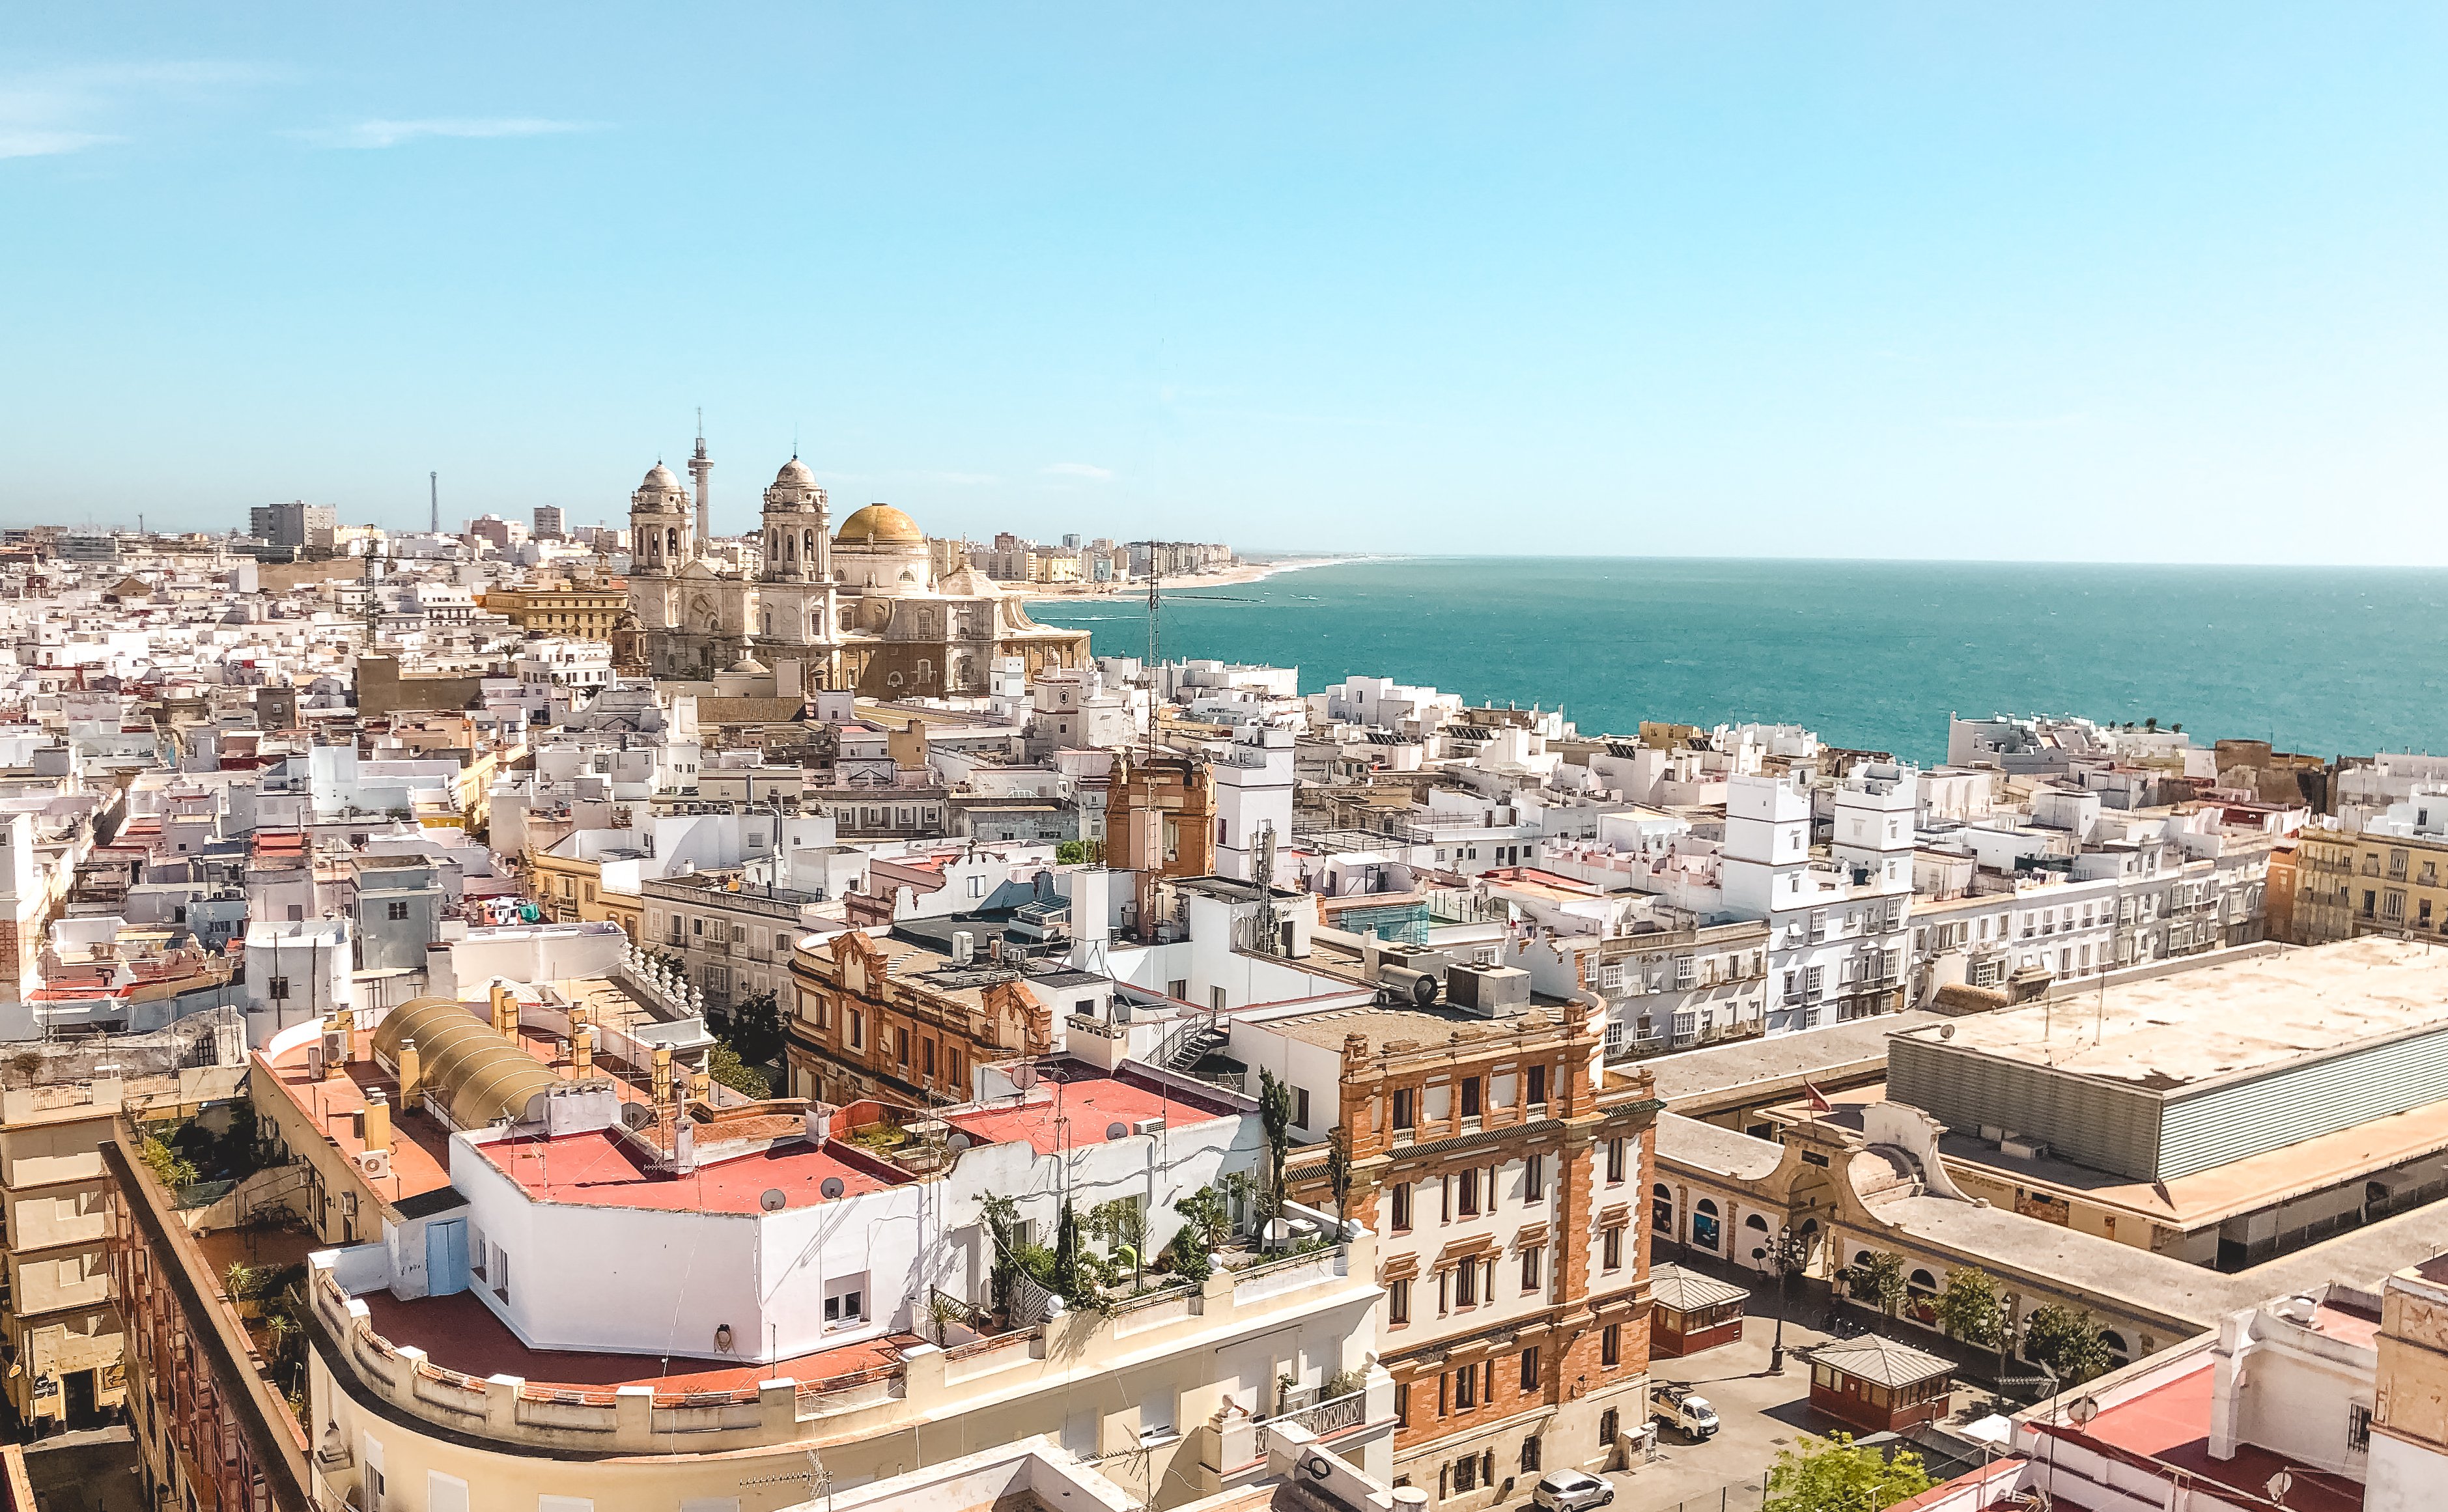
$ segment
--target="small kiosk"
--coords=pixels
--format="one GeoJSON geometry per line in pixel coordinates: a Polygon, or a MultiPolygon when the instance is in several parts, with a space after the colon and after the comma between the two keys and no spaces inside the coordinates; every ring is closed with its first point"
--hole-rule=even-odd
{"type": "Polygon", "coordinates": [[[1866,1432],[1900,1431],[1913,1425],[1936,1420],[1944,1414],[1952,1362],[1885,1338],[1867,1336],[1824,1345],[1811,1354],[1810,1405],[1866,1432]]]}
{"type": "Polygon", "coordinates": [[[1740,1340],[1749,1291],[1741,1287],[1669,1263],[1654,1265],[1650,1275],[1653,1305],[1652,1355],[1664,1358],[1682,1357],[1740,1340]]]}

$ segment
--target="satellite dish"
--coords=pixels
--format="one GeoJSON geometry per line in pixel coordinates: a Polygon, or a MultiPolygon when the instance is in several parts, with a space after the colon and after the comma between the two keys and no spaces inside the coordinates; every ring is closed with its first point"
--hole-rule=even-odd
{"type": "Polygon", "coordinates": [[[827,1177],[821,1184],[820,1191],[824,1197],[830,1199],[840,1197],[845,1190],[844,1184],[838,1177],[827,1177]]]}
{"type": "Polygon", "coordinates": [[[1039,1072],[1033,1062],[1023,1062],[1013,1067],[1009,1074],[1009,1081],[1022,1091],[1025,1092],[1035,1087],[1039,1081],[1039,1072]]]}
{"type": "Polygon", "coordinates": [[[2068,1412],[2069,1417],[2078,1427],[2087,1426],[2097,1414],[2100,1409],[2095,1398],[2086,1395],[2072,1405],[2068,1412]]]}
{"type": "Polygon", "coordinates": [[[626,1128],[633,1131],[643,1129],[654,1121],[655,1112],[644,1104],[634,1102],[625,1102],[622,1105],[620,1115],[622,1123],[626,1128]]]}
{"type": "Polygon", "coordinates": [[[1950,1023],[1941,1025],[1940,1029],[1940,1037],[1945,1041],[1951,1041],[1956,1035],[1956,1026],[1950,1023]]]}
{"type": "Polygon", "coordinates": [[[966,1133],[955,1131],[947,1137],[947,1145],[950,1152],[956,1155],[963,1153],[971,1148],[973,1141],[970,1136],[966,1133]]]}
{"type": "Polygon", "coordinates": [[[2272,1501],[2282,1502],[2293,1484],[2292,1476],[2287,1470],[2282,1468],[2270,1477],[2266,1483],[2266,1488],[2272,1501]]]}
{"type": "Polygon", "coordinates": [[[1110,1123],[1106,1131],[1106,1139],[1110,1141],[1127,1138],[1130,1132],[1126,1124],[1119,1120],[1110,1123]]]}
{"type": "Polygon", "coordinates": [[[759,1200],[760,1209],[768,1213],[778,1212],[787,1206],[788,1196],[781,1189],[769,1189],[761,1194],[759,1200]]]}

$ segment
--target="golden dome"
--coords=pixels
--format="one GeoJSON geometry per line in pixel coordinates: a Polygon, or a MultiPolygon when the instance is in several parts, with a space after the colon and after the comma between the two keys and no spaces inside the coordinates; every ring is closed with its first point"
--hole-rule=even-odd
{"type": "Polygon", "coordinates": [[[914,521],[903,511],[879,502],[858,509],[846,520],[834,537],[835,545],[924,545],[927,538],[914,521]]]}

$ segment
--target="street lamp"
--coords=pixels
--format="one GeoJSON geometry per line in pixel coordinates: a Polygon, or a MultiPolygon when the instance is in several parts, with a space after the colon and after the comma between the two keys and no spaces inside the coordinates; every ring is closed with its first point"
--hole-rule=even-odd
{"type": "Polygon", "coordinates": [[[1771,1245],[1755,1247],[1751,1256],[1756,1260],[1766,1259],[1774,1266],[1779,1281],[1779,1304],[1770,1361],[1767,1373],[1772,1376],[1784,1374],[1785,1349],[1782,1333],[1789,1297],[1788,1277],[1799,1266],[1802,1242],[1788,1225],[1781,1225],[1771,1245]]]}

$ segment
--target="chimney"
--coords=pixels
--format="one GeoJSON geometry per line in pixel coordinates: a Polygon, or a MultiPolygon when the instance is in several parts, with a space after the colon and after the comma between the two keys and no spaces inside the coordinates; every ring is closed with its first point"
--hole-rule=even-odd
{"type": "Polygon", "coordinates": [[[673,1088],[672,1051],[668,1045],[656,1045],[653,1050],[652,1070],[652,1092],[657,1106],[667,1105],[672,1100],[673,1088]]]}
{"type": "Polygon", "coordinates": [[[392,1145],[391,1108],[384,1093],[377,1089],[369,1089],[359,1121],[361,1141],[366,1152],[387,1151],[392,1145]]]}
{"type": "Polygon", "coordinates": [[[574,1079],[583,1080],[593,1075],[593,1062],[595,1031],[591,1025],[582,1024],[572,1026],[572,1061],[574,1079]]]}
{"type": "Polygon", "coordinates": [[[403,1039],[399,1043],[397,1051],[397,1069],[400,1101],[404,1106],[410,1104],[421,1089],[421,1057],[413,1040],[403,1039]]]}
{"type": "Polygon", "coordinates": [[[507,985],[496,983],[490,989],[492,1024],[495,1031],[506,1038],[516,1040],[518,1028],[518,1009],[515,996],[507,985]]]}

